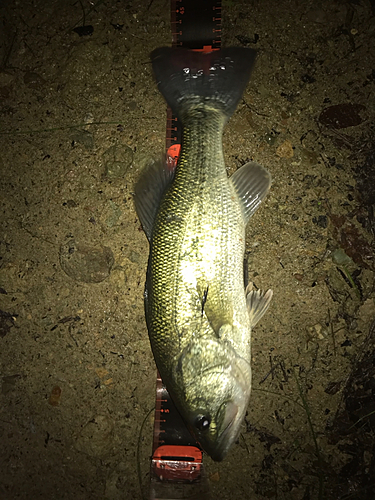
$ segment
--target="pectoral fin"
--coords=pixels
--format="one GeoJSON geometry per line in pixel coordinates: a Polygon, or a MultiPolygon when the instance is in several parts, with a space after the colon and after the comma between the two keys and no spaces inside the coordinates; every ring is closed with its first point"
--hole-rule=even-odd
{"type": "Polygon", "coordinates": [[[246,289],[246,299],[247,307],[250,319],[252,329],[264,315],[268,309],[273,295],[273,290],[268,290],[267,292],[263,292],[260,290],[252,290],[252,283],[249,283],[246,289]]]}
{"type": "Polygon", "coordinates": [[[218,336],[222,341],[226,341],[230,342],[232,340],[233,334],[233,325],[226,323],[221,326],[218,332],[218,336]]]}

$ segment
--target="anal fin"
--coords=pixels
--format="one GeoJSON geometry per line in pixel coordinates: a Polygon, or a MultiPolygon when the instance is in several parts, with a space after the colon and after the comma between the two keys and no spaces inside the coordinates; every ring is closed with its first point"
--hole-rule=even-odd
{"type": "Polygon", "coordinates": [[[237,170],[230,178],[240,201],[245,222],[247,223],[250,218],[256,211],[268,192],[271,185],[271,176],[267,170],[256,162],[249,162],[237,170]]]}

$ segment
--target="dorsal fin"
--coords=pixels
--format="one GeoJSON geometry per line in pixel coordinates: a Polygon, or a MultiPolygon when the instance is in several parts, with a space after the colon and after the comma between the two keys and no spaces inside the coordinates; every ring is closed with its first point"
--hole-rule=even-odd
{"type": "Polygon", "coordinates": [[[175,173],[175,168],[169,166],[166,158],[164,155],[160,160],[152,162],[146,166],[135,186],[135,196],[134,198],[136,211],[149,242],[151,240],[154,223],[159,206],[165,192],[173,180],[175,173]]]}

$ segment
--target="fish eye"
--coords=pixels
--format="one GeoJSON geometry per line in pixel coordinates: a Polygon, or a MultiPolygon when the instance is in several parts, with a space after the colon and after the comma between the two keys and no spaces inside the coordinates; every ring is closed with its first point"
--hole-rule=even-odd
{"type": "Polygon", "coordinates": [[[210,426],[211,421],[210,417],[203,415],[198,415],[195,421],[195,426],[198,430],[203,432],[208,430],[210,426]]]}

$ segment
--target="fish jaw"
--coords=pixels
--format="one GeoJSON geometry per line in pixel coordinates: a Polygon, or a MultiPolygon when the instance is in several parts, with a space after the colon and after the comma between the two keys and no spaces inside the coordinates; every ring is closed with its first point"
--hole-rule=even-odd
{"type": "MultiPolygon", "coordinates": [[[[226,456],[229,450],[233,444],[238,438],[243,420],[249,403],[251,388],[251,369],[249,364],[241,358],[237,359],[241,359],[240,366],[236,366],[234,371],[236,371],[237,375],[232,374],[232,399],[224,403],[223,408],[219,408],[219,412],[223,412],[224,416],[222,419],[222,423],[214,440],[206,439],[204,433],[201,433],[200,439],[198,440],[205,452],[209,454],[214,461],[222,461],[226,456]],[[238,370],[241,369],[241,375],[238,379],[238,370]]],[[[218,414],[215,419],[220,422],[220,417],[218,414]]]]}
{"type": "Polygon", "coordinates": [[[220,461],[224,459],[233,443],[238,439],[243,418],[246,412],[251,392],[251,368],[249,362],[237,355],[231,346],[216,339],[198,339],[195,345],[191,345],[181,356],[175,371],[176,377],[174,386],[184,389],[176,393],[172,392],[171,395],[190,430],[204,451],[215,461],[220,461]]]}

